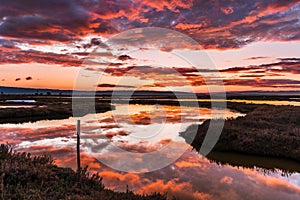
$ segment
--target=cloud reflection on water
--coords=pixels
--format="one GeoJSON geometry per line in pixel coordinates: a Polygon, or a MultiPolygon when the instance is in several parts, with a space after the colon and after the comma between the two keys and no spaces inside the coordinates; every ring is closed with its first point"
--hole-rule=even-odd
{"type": "MultiPolygon", "coordinates": [[[[300,195],[300,175],[296,173],[292,175],[293,180],[279,176],[275,173],[266,175],[253,169],[246,169],[228,166],[220,166],[204,158],[190,148],[175,162],[159,170],[140,174],[120,172],[110,168],[99,162],[96,157],[118,160],[123,154],[111,152],[107,145],[112,143],[123,149],[133,152],[150,152],[161,148],[170,143],[178,132],[178,123],[184,121],[184,127],[196,122],[200,123],[205,118],[209,118],[211,109],[201,108],[197,110],[192,108],[185,108],[184,112],[177,107],[171,106],[166,106],[166,122],[165,127],[168,131],[151,141],[137,139],[133,140],[130,135],[137,131],[150,129],[155,130],[158,123],[146,124],[144,115],[150,116],[152,121],[160,121],[160,113],[150,112],[148,106],[135,106],[133,114],[129,117],[118,115],[118,123],[114,122],[111,112],[97,114],[96,120],[88,116],[82,118],[83,141],[82,148],[81,161],[83,166],[88,165],[92,172],[98,172],[104,178],[104,182],[107,187],[122,191],[126,190],[126,184],[133,191],[141,194],[155,192],[167,193],[169,197],[175,196],[179,199],[240,199],[246,197],[258,199],[297,199],[300,195]],[[200,118],[195,119],[195,113],[200,113],[200,118]],[[87,149],[94,151],[93,155],[87,149]],[[86,148],[89,144],[91,148],[86,148]]],[[[0,138],[2,142],[14,145],[18,151],[26,151],[36,155],[46,153],[53,156],[57,165],[76,168],[76,135],[75,119],[70,118],[65,120],[42,121],[34,123],[28,123],[17,125],[0,125],[1,134],[0,138]]],[[[156,159],[170,159],[179,150],[187,145],[182,141],[178,140],[172,145],[173,150],[156,159]]],[[[136,157],[137,162],[143,162],[148,158],[141,153],[142,157],[136,157]]],[[[237,113],[226,111],[227,116],[238,116],[237,113]]],[[[122,163],[129,165],[131,163],[122,163]]]]}

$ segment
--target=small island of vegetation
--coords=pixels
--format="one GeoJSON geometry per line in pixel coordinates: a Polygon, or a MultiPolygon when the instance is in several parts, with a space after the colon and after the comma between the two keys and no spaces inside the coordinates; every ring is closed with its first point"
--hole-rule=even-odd
{"type": "MultiPolygon", "coordinates": [[[[246,113],[245,116],[234,119],[228,119],[226,120],[220,137],[213,149],[213,152],[233,152],[254,155],[287,158],[300,162],[300,107],[292,106],[255,105],[239,104],[235,103],[234,105],[229,104],[228,107],[235,110],[246,113]]],[[[180,134],[182,137],[198,151],[199,151],[208,129],[211,120],[207,120],[202,125],[192,125],[185,131],[180,134]],[[195,131],[197,132],[195,137],[195,131]]]]}
{"type": "MultiPolygon", "coordinates": [[[[72,102],[72,98],[69,96],[64,97],[46,96],[38,97],[34,96],[18,95],[5,95],[0,102],[0,106],[7,107],[0,109],[0,123],[16,123],[33,122],[41,120],[66,119],[73,116],[72,102]],[[13,102],[11,99],[24,99],[25,102],[13,102]],[[28,100],[31,102],[26,102],[28,100]]],[[[82,111],[81,113],[82,115],[89,114],[92,109],[94,112],[99,113],[109,111],[115,107],[108,102],[110,101],[99,101],[95,100],[94,106],[86,103],[82,100],[78,105],[82,111]]]]}

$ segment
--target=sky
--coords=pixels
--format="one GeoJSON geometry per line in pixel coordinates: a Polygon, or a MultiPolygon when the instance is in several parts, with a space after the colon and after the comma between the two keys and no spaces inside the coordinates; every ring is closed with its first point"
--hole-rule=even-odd
{"type": "Polygon", "coordinates": [[[175,1],[141,0],[25,0],[0,0],[0,86],[40,88],[94,90],[154,90],[200,92],[217,91],[290,91],[300,91],[300,1],[292,0],[283,1],[269,0],[242,1],[202,0],[179,0],[175,1]]]}

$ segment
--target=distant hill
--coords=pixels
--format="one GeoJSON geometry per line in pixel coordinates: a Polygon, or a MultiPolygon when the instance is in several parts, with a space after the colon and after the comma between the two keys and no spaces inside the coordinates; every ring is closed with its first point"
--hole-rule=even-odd
{"type": "Polygon", "coordinates": [[[23,94],[28,95],[41,94],[45,94],[49,93],[55,95],[63,94],[64,95],[70,95],[72,94],[72,90],[63,90],[45,89],[29,88],[11,87],[0,86],[0,93],[3,94],[23,94]]]}
{"type": "MultiPolygon", "coordinates": [[[[10,94],[23,95],[21,94],[30,95],[41,94],[46,95],[47,93],[53,95],[60,95],[58,94],[65,95],[71,95],[73,94],[73,90],[63,90],[49,89],[29,88],[12,87],[0,86],[0,92],[4,94],[10,94]]],[[[134,94],[134,96],[172,96],[175,94],[174,93],[179,96],[186,96],[193,95],[192,93],[180,92],[175,92],[177,91],[172,92],[166,91],[134,91],[117,90],[113,91],[97,91],[97,95],[109,96],[114,95],[122,96],[126,96],[134,94]]],[[[82,95],[87,94],[91,92],[86,91],[79,91],[76,93],[82,95]]]]}
{"type": "MultiPolygon", "coordinates": [[[[0,93],[3,94],[20,94],[31,95],[40,94],[47,95],[47,93],[53,95],[71,95],[73,94],[73,90],[66,90],[50,89],[28,88],[12,87],[0,86],[0,93]]],[[[277,92],[271,91],[244,91],[242,92],[227,92],[227,97],[236,96],[275,96],[279,95],[284,96],[295,96],[300,95],[300,91],[275,91],[277,92]]],[[[182,92],[174,91],[174,93],[170,91],[134,91],[133,95],[136,96],[173,96],[175,93],[177,97],[178,96],[183,97],[194,96],[195,94],[186,92],[182,92]]],[[[104,96],[111,96],[112,94],[120,96],[127,96],[132,95],[132,91],[118,90],[114,91],[97,91],[97,95],[104,96]]],[[[208,94],[200,93],[196,95],[200,97],[206,97],[210,98],[208,94]]],[[[89,93],[88,91],[81,91],[77,94],[83,95],[89,93]]]]}
{"type": "Polygon", "coordinates": [[[300,95],[300,91],[243,91],[241,92],[227,92],[227,96],[274,96],[278,95],[287,96],[295,96],[300,95]]]}

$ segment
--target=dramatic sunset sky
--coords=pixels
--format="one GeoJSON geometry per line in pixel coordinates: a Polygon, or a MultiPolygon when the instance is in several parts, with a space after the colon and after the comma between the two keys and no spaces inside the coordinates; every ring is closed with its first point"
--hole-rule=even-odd
{"type": "Polygon", "coordinates": [[[0,86],[41,88],[73,89],[75,80],[79,78],[89,79],[88,73],[102,77],[97,82],[89,85],[81,81],[82,85],[75,89],[90,89],[94,86],[98,90],[127,89],[156,90],[171,90],[205,92],[206,88],[205,84],[215,84],[214,81],[222,79],[227,91],[238,91],[261,90],[267,91],[300,90],[300,0],[279,0],[231,1],[214,0],[210,1],[198,0],[179,0],[175,1],[151,0],[0,0],[0,86]],[[118,48],[118,43],[110,42],[112,37],[128,30],[146,27],[158,27],[173,30],[186,35],[199,43],[201,49],[181,43],[180,48],[176,45],[169,49],[169,45],[173,42],[180,42],[179,38],[162,34],[161,38],[157,39],[158,32],[154,36],[144,31],[139,30],[137,34],[148,38],[148,43],[140,45],[134,44],[137,50],[131,51],[125,48],[118,48]],[[188,55],[197,61],[199,51],[204,52],[208,56],[204,59],[199,57],[199,65],[192,66],[175,55],[188,55]],[[220,76],[215,76],[216,68],[220,72],[220,76]],[[215,67],[208,63],[205,59],[209,59],[215,67]],[[78,74],[84,67],[84,73],[78,74]],[[162,46],[156,45],[161,41],[162,46]],[[205,82],[202,76],[206,76],[205,82]],[[162,45],[167,44],[168,48],[162,45]]]}

